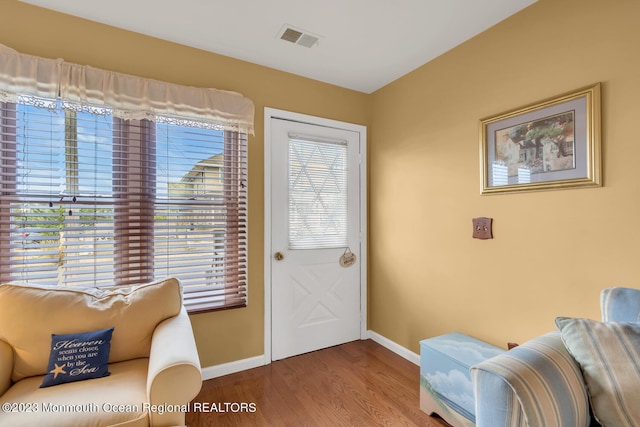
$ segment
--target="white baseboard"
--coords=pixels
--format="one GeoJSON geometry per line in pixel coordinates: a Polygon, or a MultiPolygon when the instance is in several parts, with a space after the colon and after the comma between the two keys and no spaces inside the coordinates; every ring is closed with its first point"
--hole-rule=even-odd
{"type": "Polygon", "coordinates": [[[203,380],[207,380],[227,375],[262,366],[267,364],[265,357],[263,355],[254,357],[218,365],[202,368],[202,376],[203,380]]]}
{"type": "Polygon", "coordinates": [[[394,342],[383,336],[373,331],[369,330],[367,332],[369,338],[386,348],[390,350],[418,366],[420,365],[420,358],[419,354],[417,354],[394,342]]]}
{"type": "MultiPolygon", "coordinates": [[[[265,359],[264,355],[254,357],[218,365],[202,368],[202,374],[203,380],[207,380],[227,375],[262,366],[271,363],[265,359]]],[[[371,339],[386,348],[413,363],[419,366],[421,357],[417,354],[373,331],[367,330],[367,338],[371,339]]]]}

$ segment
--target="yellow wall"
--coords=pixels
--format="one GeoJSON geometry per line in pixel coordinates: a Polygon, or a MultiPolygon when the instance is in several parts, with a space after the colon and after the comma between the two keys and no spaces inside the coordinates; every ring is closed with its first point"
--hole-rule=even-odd
{"type": "Polygon", "coordinates": [[[202,365],[206,367],[263,354],[264,309],[263,250],[264,242],[263,151],[264,107],[270,107],[360,124],[367,125],[367,95],[240,61],[129,32],[35,7],[13,0],[0,0],[0,42],[21,52],[51,58],[61,57],[67,61],[181,84],[238,91],[254,101],[256,114],[255,125],[255,136],[249,139],[249,306],[244,308],[191,316],[202,365]]]}
{"type": "Polygon", "coordinates": [[[616,285],[639,287],[638,260],[640,241],[640,194],[638,124],[640,113],[640,31],[636,21],[640,14],[640,3],[636,0],[543,0],[373,94],[370,142],[369,328],[418,353],[418,340],[452,331],[460,331],[504,347],[507,341],[521,342],[554,328],[553,317],[560,315],[599,318],[599,291],[604,287],[616,285]],[[602,85],[603,168],[604,188],[483,196],[479,195],[479,119],[601,81],[602,85]],[[494,240],[472,239],[471,218],[483,216],[494,218],[494,240]]]}
{"type": "Polygon", "coordinates": [[[640,116],[640,30],[635,19],[640,15],[638,0],[539,0],[536,4],[373,94],[366,95],[254,65],[33,7],[13,0],[1,0],[0,42],[23,52],[179,83],[238,91],[253,100],[256,106],[256,137],[250,138],[249,249],[250,304],[247,308],[192,316],[203,367],[260,355],[263,351],[263,136],[263,107],[267,106],[369,126],[369,328],[417,353],[419,339],[457,330],[502,346],[508,341],[522,341],[552,329],[554,315],[598,317],[598,293],[604,286],[621,285],[640,287],[636,264],[640,234],[635,220],[640,217],[640,179],[637,175],[640,146],[637,142],[636,122],[640,116]],[[486,196],[479,196],[478,124],[482,118],[597,82],[602,81],[604,188],[486,196]],[[494,240],[471,239],[471,219],[480,216],[494,217],[494,240]]]}

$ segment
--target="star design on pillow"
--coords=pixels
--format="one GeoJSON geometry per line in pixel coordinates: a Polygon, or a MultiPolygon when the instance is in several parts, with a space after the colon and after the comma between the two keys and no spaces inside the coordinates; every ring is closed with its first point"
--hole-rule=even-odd
{"type": "Polygon", "coordinates": [[[50,373],[54,374],[54,379],[58,377],[56,376],[59,374],[65,374],[67,373],[64,369],[66,365],[66,363],[61,366],[59,366],[56,362],[55,367],[55,368],[48,373],[50,373]]]}

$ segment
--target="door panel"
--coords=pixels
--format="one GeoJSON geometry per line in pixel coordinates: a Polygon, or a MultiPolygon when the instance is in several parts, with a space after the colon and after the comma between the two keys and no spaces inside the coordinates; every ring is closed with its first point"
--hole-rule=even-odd
{"type": "Polygon", "coordinates": [[[271,291],[272,333],[272,361],[354,340],[360,338],[361,317],[360,248],[360,202],[359,133],[352,131],[271,118],[271,291]],[[342,266],[339,261],[344,254],[355,254],[355,262],[342,266]]]}

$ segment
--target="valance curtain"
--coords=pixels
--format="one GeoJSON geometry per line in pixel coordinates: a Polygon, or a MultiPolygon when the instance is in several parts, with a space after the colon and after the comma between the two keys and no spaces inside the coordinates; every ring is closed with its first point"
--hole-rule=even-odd
{"type": "Polygon", "coordinates": [[[129,75],[66,62],[61,59],[48,59],[20,53],[4,45],[0,45],[0,102],[15,102],[19,96],[26,95],[48,99],[60,99],[63,103],[63,108],[72,109],[91,107],[110,109],[109,113],[117,118],[136,120],[144,119],[155,121],[156,116],[170,117],[183,122],[194,121],[207,124],[218,129],[253,134],[254,108],[253,102],[239,93],[209,88],[196,88],[129,75]]]}

